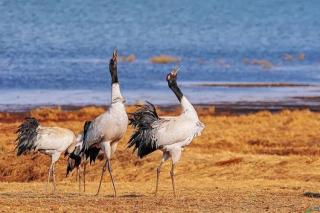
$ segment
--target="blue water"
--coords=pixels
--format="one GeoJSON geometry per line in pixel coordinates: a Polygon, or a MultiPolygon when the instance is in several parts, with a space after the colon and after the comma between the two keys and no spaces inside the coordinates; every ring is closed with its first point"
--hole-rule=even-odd
{"type": "Polygon", "coordinates": [[[317,96],[319,88],[214,88],[193,87],[187,82],[289,82],[318,84],[320,77],[320,1],[280,0],[190,1],[105,1],[101,0],[91,1],[9,1],[0,0],[0,108],[15,106],[57,104],[104,104],[109,102],[110,81],[106,61],[110,56],[114,47],[118,48],[120,55],[134,54],[137,59],[134,63],[119,63],[119,76],[124,95],[129,103],[147,99],[155,103],[175,103],[175,98],[165,85],[165,75],[174,65],[162,65],[149,63],[149,57],[161,54],[167,54],[181,58],[182,69],[179,78],[184,92],[194,103],[202,103],[284,99],[296,96],[317,96]],[[258,59],[268,60],[274,65],[269,69],[243,63],[245,57],[249,60],[258,59]],[[293,56],[293,61],[285,61],[282,56],[287,53],[293,56]],[[304,61],[297,58],[300,52],[305,55],[304,61]]]}

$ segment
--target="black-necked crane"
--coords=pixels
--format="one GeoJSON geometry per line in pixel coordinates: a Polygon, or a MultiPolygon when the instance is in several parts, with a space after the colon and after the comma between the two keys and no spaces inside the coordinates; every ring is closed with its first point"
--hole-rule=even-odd
{"type": "Polygon", "coordinates": [[[126,112],[124,103],[125,101],[122,95],[121,95],[117,72],[117,52],[118,51],[114,50],[112,57],[109,62],[109,69],[111,77],[112,82],[111,95],[111,104],[108,110],[93,120],[91,122],[88,126],[86,131],[84,131],[83,146],[83,151],[87,154],[88,150],[94,148],[98,150],[103,150],[106,160],[103,166],[100,180],[98,190],[96,195],[98,195],[100,191],[102,180],[106,169],[108,169],[112,183],[114,191],[114,196],[116,196],[116,189],[113,178],[110,160],[112,156],[115,152],[119,141],[124,135],[127,129],[128,121],[128,117],[126,112]]]}
{"type": "Polygon", "coordinates": [[[177,84],[177,75],[178,69],[175,68],[168,74],[166,78],[169,87],[177,97],[182,107],[182,112],[179,116],[171,117],[159,117],[154,106],[149,102],[133,113],[131,115],[129,119],[131,124],[135,129],[128,143],[128,148],[133,147],[133,151],[137,150],[138,157],[142,158],[156,150],[160,150],[164,153],[162,159],[157,169],[157,178],[155,195],[157,195],[159,182],[159,177],[162,164],[171,157],[172,161],[172,165],[170,173],[174,196],[176,196],[175,188],[174,169],[176,164],[180,159],[183,148],[191,143],[194,137],[198,136],[204,128],[204,124],[200,122],[196,111],[192,105],[183,94],[177,84]]]}
{"type": "Polygon", "coordinates": [[[49,183],[52,177],[53,183],[53,193],[56,189],[55,172],[55,164],[63,153],[66,155],[70,154],[74,148],[76,141],[75,134],[70,130],[65,128],[55,127],[44,127],[40,125],[38,121],[34,118],[26,118],[24,122],[19,126],[17,132],[16,147],[18,156],[32,152],[38,152],[51,156],[51,164],[49,168],[48,181],[46,185],[46,192],[49,183]]]}
{"type": "MultiPolygon", "coordinates": [[[[77,178],[79,185],[79,194],[81,191],[81,174],[82,172],[83,182],[83,190],[85,193],[86,187],[86,180],[85,182],[86,168],[87,165],[90,161],[90,165],[93,162],[100,156],[103,158],[103,154],[104,154],[102,150],[95,147],[89,148],[86,152],[82,152],[83,146],[83,139],[84,135],[83,132],[82,132],[77,135],[77,139],[76,140],[77,142],[74,149],[70,154],[68,159],[66,176],[68,176],[76,167],[77,173],[77,178]]],[[[92,121],[86,121],[83,128],[85,133],[86,132],[91,122],[92,121]]]]}

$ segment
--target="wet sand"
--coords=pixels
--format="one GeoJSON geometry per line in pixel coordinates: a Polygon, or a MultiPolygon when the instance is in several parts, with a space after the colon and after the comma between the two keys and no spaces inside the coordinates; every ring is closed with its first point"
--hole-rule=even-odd
{"type": "Polygon", "coordinates": [[[269,87],[319,87],[319,85],[313,84],[294,83],[280,82],[256,82],[250,83],[252,82],[244,83],[235,82],[233,83],[219,83],[210,82],[206,83],[198,83],[192,84],[196,86],[213,87],[229,87],[250,88],[269,87]]]}

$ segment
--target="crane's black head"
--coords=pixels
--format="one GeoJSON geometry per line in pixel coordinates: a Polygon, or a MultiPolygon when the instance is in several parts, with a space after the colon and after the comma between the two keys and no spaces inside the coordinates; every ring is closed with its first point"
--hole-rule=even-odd
{"type": "Polygon", "coordinates": [[[168,83],[168,84],[170,88],[170,85],[176,84],[178,69],[176,68],[174,68],[171,72],[167,74],[166,79],[168,83]]]}
{"type": "Polygon", "coordinates": [[[118,83],[117,70],[117,60],[118,56],[117,49],[114,49],[112,57],[109,62],[109,70],[111,75],[112,81],[112,83],[118,83]]]}
{"type": "Polygon", "coordinates": [[[169,88],[173,91],[179,100],[180,102],[183,95],[180,89],[177,84],[177,76],[179,69],[180,68],[174,68],[171,72],[167,74],[166,79],[168,83],[169,88]]]}

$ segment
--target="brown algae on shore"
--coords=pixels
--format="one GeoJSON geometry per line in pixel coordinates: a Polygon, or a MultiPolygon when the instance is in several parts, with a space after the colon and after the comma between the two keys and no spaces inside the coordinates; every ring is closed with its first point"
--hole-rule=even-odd
{"type": "Polygon", "coordinates": [[[177,63],[181,60],[177,57],[166,55],[158,55],[160,56],[155,56],[149,59],[151,63],[158,64],[164,64],[173,63],[177,63]]]}

